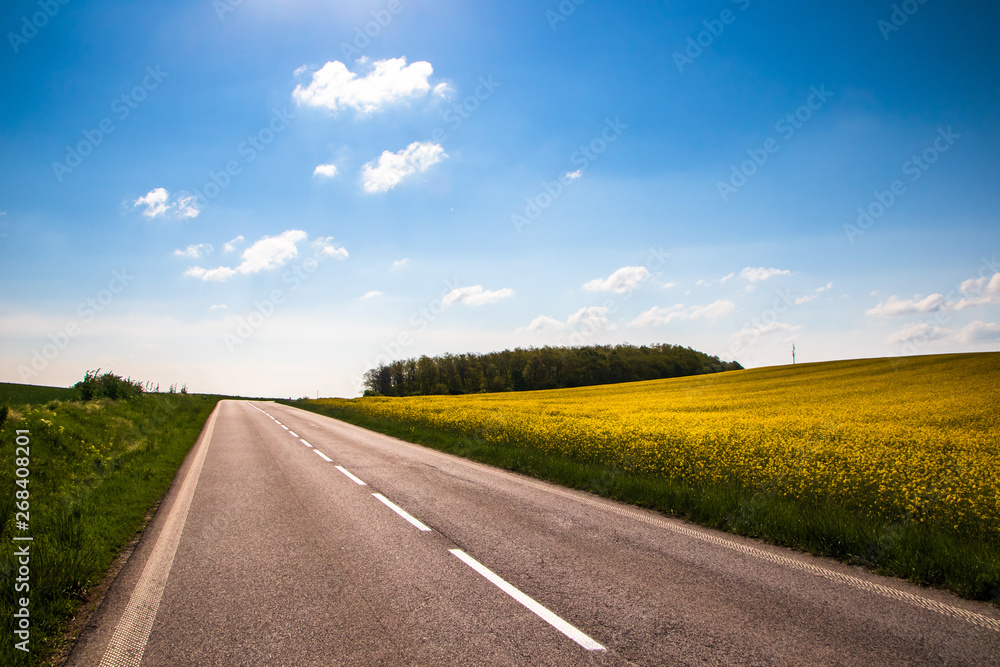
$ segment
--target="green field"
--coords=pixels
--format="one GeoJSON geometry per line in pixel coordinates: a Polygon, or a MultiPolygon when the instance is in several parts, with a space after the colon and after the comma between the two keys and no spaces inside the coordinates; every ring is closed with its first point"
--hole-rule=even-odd
{"type": "Polygon", "coordinates": [[[7,405],[40,404],[55,400],[74,400],[79,398],[78,391],[72,388],[40,386],[0,382],[0,406],[7,405]]]}

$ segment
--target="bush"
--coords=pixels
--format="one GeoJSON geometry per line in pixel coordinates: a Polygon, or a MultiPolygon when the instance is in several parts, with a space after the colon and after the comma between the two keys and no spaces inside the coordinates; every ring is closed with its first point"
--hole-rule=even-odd
{"type": "Polygon", "coordinates": [[[75,384],[74,388],[80,391],[81,399],[87,401],[103,398],[108,398],[112,400],[130,400],[143,395],[143,386],[141,382],[130,380],[109,372],[98,376],[99,369],[95,371],[86,371],[84,380],[75,384]]]}

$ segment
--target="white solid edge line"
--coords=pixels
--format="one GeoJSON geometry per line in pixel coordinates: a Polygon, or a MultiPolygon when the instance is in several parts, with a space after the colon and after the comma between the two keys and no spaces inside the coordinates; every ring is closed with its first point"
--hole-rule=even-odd
{"type": "Polygon", "coordinates": [[[312,447],[312,445],[303,439],[300,438],[300,442],[301,442],[308,447],[312,447]]]}
{"type": "Polygon", "coordinates": [[[363,481],[341,466],[337,464],[336,468],[345,475],[359,485],[368,485],[363,481]]]}
{"type": "Polygon", "coordinates": [[[332,462],[332,459],[328,458],[325,454],[318,450],[314,449],[313,451],[319,456],[328,462],[332,462]]]}
{"type": "Polygon", "coordinates": [[[430,532],[432,528],[430,528],[387,499],[386,497],[379,493],[374,493],[373,496],[388,507],[397,514],[419,530],[425,532],[430,532]]]}
{"type": "Polygon", "coordinates": [[[481,575],[535,614],[588,651],[605,651],[605,647],[555,614],[547,608],[531,598],[493,572],[460,549],[450,549],[449,551],[481,575]]]}

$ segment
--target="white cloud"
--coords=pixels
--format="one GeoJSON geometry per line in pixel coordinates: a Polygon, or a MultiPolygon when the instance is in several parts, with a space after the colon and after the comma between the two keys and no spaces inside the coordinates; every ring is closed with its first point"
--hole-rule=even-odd
{"type": "Polygon", "coordinates": [[[209,310],[211,312],[228,309],[228,306],[225,304],[218,304],[210,306],[209,310]]]}
{"type": "MultiPolygon", "coordinates": [[[[740,272],[739,276],[747,280],[752,283],[763,281],[776,276],[791,274],[790,270],[782,270],[774,268],[755,267],[746,267],[740,272]]],[[[719,282],[724,282],[724,280],[719,282]]]]}
{"type": "Polygon", "coordinates": [[[655,306],[643,312],[628,325],[632,327],[645,327],[663,325],[676,321],[696,320],[703,319],[715,321],[724,317],[733,312],[736,306],[731,300],[718,300],[710,304],[703,306],[685,307],[681,304],[663,308],[655,306]]]}
{"type": "Polygon", "coordinates": [[[314,176],[333,177],[337,175],[339,170],[336,165],[331,163],[332,164],[321,164],[316,166],[314,170],[314,176]]]}
{"type": "Polygon", "coordinates": [[[177,218],[184,219],[196,218],[201,212],[194,195],[178,195],[171,203],[170,194],[165,188],[160,187],[152,190],[145,195],[137,199],[133,204],[133,209],[144,205],[143,216],[153,218],[173,213],[177,218]]]}
{"type": "Polygon", "coordinates": [[[220,266],[215,269],[207,270],[201,267],[192,267],[185,271],[184,275],[200,279],[204,281],[215,282],[224,282],[239,272],[229,267],[220,266]]]}
{"type": "Polygon", "coordinates": [[[884,341],[889,344],[902,343],[925,342],[943,339],[949,337],[949,332],[942,328],[923,323],[909,326],[899,330],[888,336],[884,341]]]}
{"type": "MultiPolygon", "coordinates": [[[[357,74],[350,72],[344,64],[338,61],[327,62],[323,67],[313,73],[311,83],[306,87],[297,84],[292,96],[301,104],[328,109],[334,111],[344,108],[352,108],[362,113],[374,113],[389,105],[426,96],[432,90],[428,80],[433,72],[432,65],[424,60],[407,65],[405,57],[376,61],[367,75],[359,78],[357,74]]],[[[434,92],[441,95],[448,90],[438,85],[434,92]]]]}
{"type": "Polygon", "coordinates": [[[834,283],[830,282],[826,285],[815,289],[814,293],[803,296],[795,299],[795,304],[799,305],[807,303],[817,298],[820,293],[830,290],[834,283]]]}
{"type": "Polygon", "coordinates": [[[735,273],[730,273],[720,278],[718,282],[721,284],[724,284],[734,277],[735,277],[735,273]]]}
{"type": "Polygon", "coordinates": [[[967,344],[996,341],[1000,340],[1000,324],[994,323],[988,323],[977,320],[956,331],[951,329],[935,326],[929,323],[917,323],[902,328],[889,335],[884,342],[891,344],[923,344],[934,341],[944,341],[952,343],[963,343],[967,344]]]}
{"type": "Polygon", "coordinates": [[[239,235],[230,241],[225,243],[223,246],[223,251],[228,253],[229,252],[234,252],[237,246],[242,244],[245,240],[243,236],[239,235]]]}
{"type": "Polygon", "coordinates": [[[202,243],[189,245],[186,249],[182,250],[178,249],[173,252],[175,256],[197,259],[201,258],[203,254],[212,252],[213,248],[212,244],[202,243]]]}
{"type": "Polygon", "coordinates": [[[403,258],[393,262],[392,269],[404,268],[410,262],[410,258],[403,258]]]}
{"type": "Polygon", "coordinates": [[[444,99],[450,98],[456,92],[449,83],[443,82],[434,86],[433,91],[433,95],[444,99]]]}
{"type": "Polygon", "coordinates": [[[943,294],[935,294],[925,297],[917,295],[910,299],[901,299],[895,295],[866,311],[867,316],[890,317],[932,313],[948,309],[961,310],[973,307],[1000,304],[1000,273],[995,273],[991,278],[984,277],[967,280],[961,283],[960,290],[966,297],[954,302],[949,302],[943,294]]]}
{"type": "Polygon", "coordinates": [[[297,243],[305,239],[307,235],[303,230],[288,230],[277,236],[273,237],[265,236],[256,242],[242,253],[243,262],[237,268],[238,272],[244,274],[251,274],[280,267],[298,255],[297,243]]]}
{"type": "MultiPolygon", "coordinates": [[[[221,266],[214,269],[206,269],[196,266],[185,271],[184,275],[207,281],[223,282],[238,274],[248,275],[279,268],[298,255],[298,243],[306,239],[306,232],[299,230],[288,230],[274,237],[264,236],[242,252],[242,263],[235,268],[221,266]]],[[[338,259],[345,259],[349,256],[347,250],[333,245],[333,237],[321,237],[312,242],[316,258],[327,257],[338,259]]]]}
{"type": "Polygon", "coordinates": [[[546,316],[539,316],[526,326],[516,330],[517,333],[530,332],[544,332],[548,331],[563,332],[574,330],[579,331],[594,331],[615,328],[609,324],[607,316],[608,309],[600,306],[584,307],[569,316],[565,322],[546,316]]]}
{"type": "Polygon", "coordinates": [[[535,332],[549,330],[562,330],[566,327],[565,323],[548,316],[539,316],[525,327],[517,331],[526,331],[535,332]]]}
{"type": "Polygon", "coordinates": [[[675,287],[678,283],[672,281],[664,284],[662,286],[663,289],[669,289],[675,287]]]}
{"type": "Polygon", "coordinates": [[[940,294],[933,294],[923,299],[919,294],[910,300],[904,300],[894,295],[885,302],[881,302],[876,306],[866,311],[866,315],[878,317],[890,317],[929,313],[940,311],[948,306],[944,296],[940,294]]]}
{"type": "Polygon", "coordinates": [[[731,348],[735,346],[739,348],[743,348],[754,345],[762,336],[780,333],[793,333],[803,328],[803,325],[791,325],[776,321],[772,321],[765,325],[759,326],[748,326],[736,332],[730,336],[730,344],[731,348]]]}
{"type": "Polygon", "coordinates": [[[964,298],[954,304],[955,309],[960,310],[970,307],[985,305],[991,305],[1000,303],[1000,273],[995,273],[988,281],[985,277],[964,281],[961,286],[961,291],[966,294],[975,295],[968,298],[964,298]]]}
{"type": "Polygon", "coordinates": [[[135,201],[133,207],[145,206],[147,208],[143,212],[144,216],[152,218],[166,213],[169,208],[167,203],[169,196],[169,192],[162,187],[153,189],[148,193],[135,201]]]}
{"type": "Polygon", "coordinates": [[[564,177],[570,180],[575,180],[579,179],[582,175],[582,170],[578,170],[571,172],[567,172],[564,177]]]}
{"type": "Polygon", "coordinates": [[[643,312],[628,325],[633,327],[650,326],[669,323],[677,319],[682,319],[681,315],[684,310],[684,306],[680,303],[670,307],[663,307],[655,306],[643,312]]]}
{"type": "Polygon", "coordinates": [[[333,243],[334,237],[319,237],[311,244],[315,251],[317,257],[327,257],[339,260],[347,259],[349,254],[345,247],[336,247],[333,243]]]}
{"type": "Polygon", "coordinates": [[[454,289],[443,297],[443,305],[448,306],[458,303],[474,306],[479,306],[495,302],[501,299],[513,297],[514,291],[509,288],[493,291],[486,290],[480,285],[474,286],[454,289]]]}
{"type": "Polygon", "coordinates": [[[603,307],[594,306],[581,309],[567,318],[567,325],[571,328],[580,328],[585,325],[595,328],[602,329],[610,327],[607,317],[608,308],[603,307]]]}
{"type": "Polygon", "coordinates": [[[361,298],[364,299],[369,299],[378,297],[383,295],[383,292],[377,290],[373,290],[365,293],[361,298]]]}
{"type": "Polygon", "coordinates": [[[968,343],[987,341],[1000,340],[1000,325],[993,323],[986,323],[977,320],[971,323],[958,332],[957,337],[960,341],[968,343]]]}
{"type": "Polygon", "coordinates": [[[384,151],[377,161],[368,162],[363,167],[364,191],[371,193],[385,192],[393,188],[408,176],[421,172],[448,157],[441,145],[424,142],[413,142],[405,149],[395,153],[384,151]]]}
{"type": "Polygon", "coordinates": [[[191,195],[179,197],[174,204],[174,209],[178,217],[182,219],[188,219],[197,217],[201,212],[197,202],[196,196],[191,195]]]}
{"type": "Polygon", "coordinates": [[[617,270],[605,279],[594,279],[584,284],[583,288],[590,291],[598,291],[620,293],[630,292],[640,285],[650,274],[646,267],[640,266],[626,266],[617,270]]]}

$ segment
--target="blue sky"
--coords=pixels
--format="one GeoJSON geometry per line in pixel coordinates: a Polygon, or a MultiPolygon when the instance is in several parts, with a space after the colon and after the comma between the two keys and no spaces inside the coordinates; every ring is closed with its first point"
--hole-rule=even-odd
{"type": "Polygon", "coordinates": [[[355,395],[364,370],[386,359],[544,345],[662,342],[687,345],[751,367],[788,363],[793,341],[800,361],[1000,349],[1000,56],[995,47],[1000,8],[985,2],[834,3],[672,2],[374,0],[348,3],[248,0],[148,2],[18,1],[0,10],[3,97],[0,118],[0,380],[66,386],[97,366],[162,385],[186,383],[191,390],[274,396],[355,395]]]}

